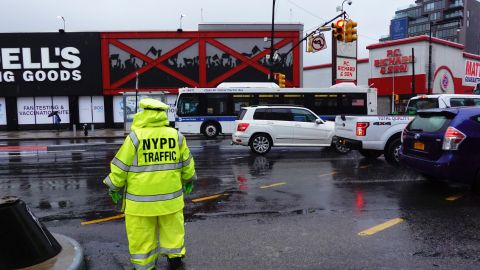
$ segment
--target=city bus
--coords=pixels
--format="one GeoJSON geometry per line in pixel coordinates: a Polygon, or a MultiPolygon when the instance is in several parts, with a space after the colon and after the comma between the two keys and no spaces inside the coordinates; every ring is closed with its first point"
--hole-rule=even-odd
{"type": "Polygon", "coordinates": [[[232,134],[234,127],[234,123],[242,107],[257,105],[272,105],[277,104],[303,106],[313,111],[324,120],[334,121],[336,115],[344,114],[353,115],[377,115],[377,92],[375,88],[358,87],[351,83],[341,83],[328,88],[267,88],[245,87],[219,88],[180,88],[176,103],[175,127],[181,132],[187,134],[202,134],[208,138],[215,138],[219,133],[232,134]]]}

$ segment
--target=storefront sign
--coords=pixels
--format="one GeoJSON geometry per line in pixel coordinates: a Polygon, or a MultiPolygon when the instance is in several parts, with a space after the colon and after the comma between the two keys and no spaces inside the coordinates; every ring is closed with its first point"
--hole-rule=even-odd
{"type": "Polygon", "coordinates": [[[387,57],[383,59],[374,59],[374,66],[380,68],[380,74],[401,73],[408,72],[408,64],[413,63],[415,59],[411,56],[403,56],[400,49],[395,49],[391,50],[387,50],[387,57]]]}
{"type": "Polygon", "coordinates": [[[356,60],[354,59],[345,58],[337,57],[337,80],[347,80],[352,81],[356,80],[357,69],[356,60]]]}
{"type": "Polygon", "coordinates": [[[69,123],[69,108],[68,97],[65,96],[61,97],[21,97],[17,99],[18,124],[22,125],[27,124],[53,124],[53,117],[49,116],[53,111],[57,111],[61,119],[61,124],[69,123]]]}
{"type": "Polygon", "coordinates": [[[12,34],[0,34],[0,89],[3,96],[46,96],[51,95],[102,94],[101,79],[100,42],[98,33],[16,33],[12,34]]]}
{"type": "Polygon", "coordinates": [[[469,60],[466,60],[465,65],[465,72],[464,83],[472,84],[476,84],[480,83],[480,62],[473,61],[469,60]]]}

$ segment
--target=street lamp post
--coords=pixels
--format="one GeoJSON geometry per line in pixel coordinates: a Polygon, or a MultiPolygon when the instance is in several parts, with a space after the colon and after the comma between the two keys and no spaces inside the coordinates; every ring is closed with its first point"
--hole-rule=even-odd
{"type": "Polygon", "coordinates": [[[352,5],[352,0],[343,0],[341,7],[341,11],[343,12],[344,10],[343,6],[345,2],[349,1],[347,2],[349,3],[347,4],[352,5]]]}
{"type": "Polygon", "coordinates": [[[64,17],[59,15],[58,17],[57,15],[57,18],[62,20],[63,22],[63,27],[64,28],[60,29],[59,30],[60,33],[64,33],[65,31],[65,21],[64,17]]]}
{"type": "Polygon", "coordinates": [[[179,24],[179,28],[177,30],[178,32],[182,32],[183,31],[183,27],[182,22],[183,18],[187,15],[184,14],[182,14],[180,15],[179,24]]]}

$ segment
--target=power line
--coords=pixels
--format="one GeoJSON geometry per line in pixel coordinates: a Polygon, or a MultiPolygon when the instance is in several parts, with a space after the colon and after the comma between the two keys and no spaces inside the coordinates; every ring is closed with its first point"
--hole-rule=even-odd
{"type": "Polygon", "coordinates": [[[312,16],[317,18],[321,20],[325,20],[325,19],[318,16],[312,12],[305,8],[304,8],[291,0],[288,0],[288,2],[300,9],[312,16]]]}

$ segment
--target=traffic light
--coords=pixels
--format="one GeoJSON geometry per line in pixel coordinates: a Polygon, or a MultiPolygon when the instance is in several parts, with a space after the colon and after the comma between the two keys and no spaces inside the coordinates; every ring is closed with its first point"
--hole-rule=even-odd
{"type": "Polygon", "coordinates": [[[314,51],[313,46],[313,35],[309,35],[307,38],[307,52],[312,52],[314,51]]]}
{"type": "Polygon", "coordinates": [[[344,34],[345,20],[341,19],[336,22],[337,23],[332,23],[332,30],[333,38],[337,40],[338,41],[344,41],[345,39],[344,34]]]}
{"type": "Polygon", "coordinates": [[[354,29],[357,27],[357,23],[352,20],[348,20],[346,23],[345,34],[345,42],[352,42],[357,40],[357,29],[354,29]]]}
{"type": "Polygon", "coordinates": [[[278,73],[278,84],[280,88],[285,88],[285,74],[281,73],[278,73]]]}

